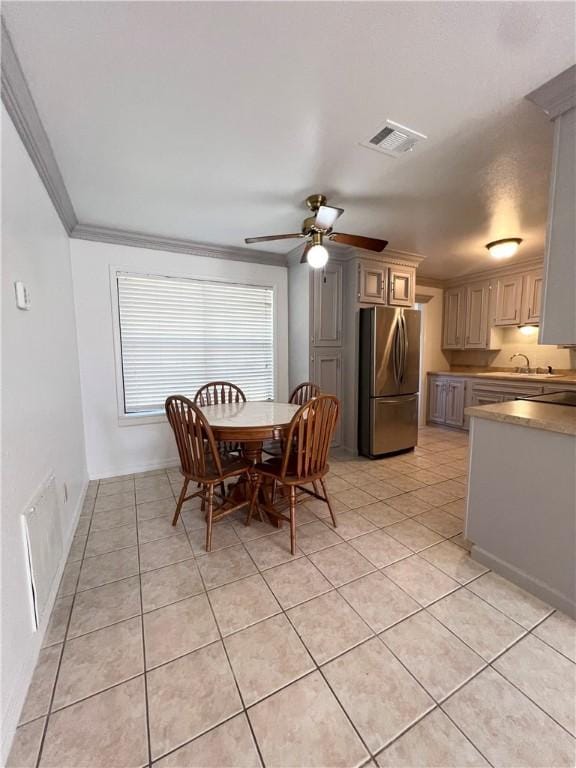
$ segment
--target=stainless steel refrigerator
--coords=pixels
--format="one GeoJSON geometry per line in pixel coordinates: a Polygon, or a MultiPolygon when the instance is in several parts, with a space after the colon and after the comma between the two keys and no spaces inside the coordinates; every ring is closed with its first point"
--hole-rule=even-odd
{"type": "Polygon", "coordinates": [[[417,444],[420,349],[420,310],[386,307],[371,307],[360,309],[359,380],[359,407],[358,414],[359,436],[359,453],[372,458],[412,448],[417,444]]]}

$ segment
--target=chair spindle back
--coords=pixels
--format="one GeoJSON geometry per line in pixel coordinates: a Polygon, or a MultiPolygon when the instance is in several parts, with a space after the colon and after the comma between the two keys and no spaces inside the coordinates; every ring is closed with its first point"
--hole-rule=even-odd
{"type": "Polygon", "coordinates": [[[223,403],[235,403],[246,402],[246,397],[241,389],[236,385],[232,383],[224,381],[215,381],[202,386],[197,392],[194,398],[194,404],[201,407],[215,405],[223,403]]]}
{"type": "Polygon", "coordinates": [[[207,469],[206,462],[211,453],[214,464],[219,476],[222,472],[220,457],[211,427],[198,407],[187,398],[180,395],[175,395],[167,398],[165,404],[166,414],[175,436],[183,474],[195,480],[206,477],[207,469]],[[207,442],[209,451],[205,451],[207,442]]]}
{"type": "Polygon", "coordinates": [[[285,445],[281,474],[281,478],[295,474],[297,478],[302,479],[322,474],[325,470],[329,451],[337,421],[339,412],[339,402],[337,398],[331,395],[321,395],[301,406],[292,419],[285,445]]]}
{"type": "Polygon", "coordinates": [[[298,385],[294,390],[290,396],[289,402],[293,404],[303,405],[312,399],[318,397],[320,394],[320,387],[312,382],[305,382],[298,385]]]}

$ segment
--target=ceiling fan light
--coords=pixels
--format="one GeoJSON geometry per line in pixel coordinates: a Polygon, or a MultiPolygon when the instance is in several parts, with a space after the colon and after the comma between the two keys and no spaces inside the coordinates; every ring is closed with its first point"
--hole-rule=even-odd
{"type": "Polygon", "coordinates": [[[522,240],[521,238],[506,238],[498,240],[489,243],[485,246],[488,250],[491,256],[498,259],[509,258],[516,254],[517,251],[522,240]]]}
{"type": "Polygon", "coordinates": [[[319,269],[325,266],[329,257],[328,250],[323,245],[317,244],[308,249],[306,256],[307,260],[310,266],[315,269],[319,269]]]}

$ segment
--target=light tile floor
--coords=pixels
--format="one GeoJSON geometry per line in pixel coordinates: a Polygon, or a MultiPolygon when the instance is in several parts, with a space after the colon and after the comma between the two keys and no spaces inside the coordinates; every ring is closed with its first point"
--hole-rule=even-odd
{"type": "Polygon", "coordinates": [[[242,514],[215,525],[213,553],[203,552],[204,522],[198,505],[189,503],[176,529],[169,525],[181,479],[177,469],[91,482],[8,766],[176,768],[240,766],[374,766],[398,768],[486,766],[556,768],[575,765],[576,623],[471,560],[463,533],[467,435],[427,426],[414,453],[377,461],[333,459],[329,482],[340,524],[334,532],[325,505],[313,501],[299,508],[298,555],[290,556],[288,534],[256,521],[245,529],[242,514]]]}

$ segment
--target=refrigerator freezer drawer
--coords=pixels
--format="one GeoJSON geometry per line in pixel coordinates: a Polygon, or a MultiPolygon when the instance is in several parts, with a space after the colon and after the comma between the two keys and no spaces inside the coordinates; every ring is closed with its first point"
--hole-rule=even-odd
{"type": "Polygon", "coordinates": [[[371,398],[370,403],[370,455],[375,456],[411,448],[417,444],[418,426],[418,394],[393,397],[371,398]]]}

